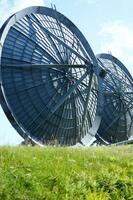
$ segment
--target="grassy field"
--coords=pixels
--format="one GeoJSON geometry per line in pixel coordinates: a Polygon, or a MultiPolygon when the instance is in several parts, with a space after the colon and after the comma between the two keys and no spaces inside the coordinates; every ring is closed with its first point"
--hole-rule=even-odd
{"type": "Polygon", "coordinates": [[[106,200],[110,199],[117,200],[133,200],[133,146],[123,146],[119,147],[106,147],[80,148],[76,149],[68,148],[53,148],[25,147],[0,147],[0,200],[42,200],[46,199],[51,200],[106,200]]]}

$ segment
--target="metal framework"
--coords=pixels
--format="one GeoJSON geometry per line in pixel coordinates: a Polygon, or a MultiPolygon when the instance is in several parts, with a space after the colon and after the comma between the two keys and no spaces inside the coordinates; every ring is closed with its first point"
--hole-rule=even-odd
{"type": "Polygon", "coordinates": [[[109,54],[100,54],[96,56],[100,67],[104,70],[105,70],[106,75],[103,81],[102,86],[102,94],[104,102],[103,105],[103,111],[101,116],[102,118],[100,126],[98,132],[97,136],[98,140],[103,140],[103,142],[114,143],[120,142],[129,139],[132,134],[133,136],[133,79],[132,77],[126,68],[118,59],[113,56],[109,54]]]}
{"type": "Polygon", "coordinates": [[[80,143],[86,145],[92,145],[95,135],[99,142],[110,143],[119,143],[130,138],[133,133],[133,78],[123,64],[116,58],[109,54],[100,54],[95,56],[90,46],[84,36],[74,24],[66,17],[54,9],[43,7],[29,7],[13,15],[5,22],[0,30],[0,102],[5,113],[12,125],[23,138],[27,141],[31,140],[41,145],[48,144],[73,145],[80,143]]]}
{"type": "Polygon", "coordinates": [[[52,143],[57,143],[63,145],[73,145],[82,140],[89,132],[89,130],[93,123],[96,112],[97,104],[97,100],[98,80],[96,76],[98,72],[97,61],[88,43],[85,38],[79,30],[70,20],[60,13],[52,9],[44,7],[29,7],[15,14],[8,19],[0,30],[0,60],[1,64],[0,71],[0,82],[1,86],[0,93],[1,104],[4,111],[13,126],[24,139],[30,138],[37,143],[38,142],[43,144],[52,143]]]}

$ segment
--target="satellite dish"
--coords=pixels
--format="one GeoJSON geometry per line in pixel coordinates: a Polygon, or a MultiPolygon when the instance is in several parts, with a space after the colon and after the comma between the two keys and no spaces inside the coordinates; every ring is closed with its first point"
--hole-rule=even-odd
{"type": "Polygon", "coordinates": [[[13,126],[24,139],[28,139],[29,138],[36,143],[42,144],[57,143],[61,145],[73,145],[82,140],[86,134],[88,134],[95,117],[97,104],[97,96],[98,82],[96,74],[97,74],[97,61],[86,39],[75,25],[67,18],[56,10],[44,7],[29,7],[11,16],[4,24],[0,31],[0,70],[1,80],[0,78],[1,87],[0,91],[1,103],[3,110],[13,126]]]}
{"type": "Polygon", "coordinates": [[[123,64],[115,57],[109,54],[100,54],[96,56],[100,67],[105,71],[106,75],[104,79],[103,80],[102,86],[103,106],[103,111],[101,115],[101,123],[99,128],[97,137],[105,143],[106,142],[111,143],[115,143],[123,141],[129,139],[130,137],[133,133],[133,79],[129,72],[123,64]]]}

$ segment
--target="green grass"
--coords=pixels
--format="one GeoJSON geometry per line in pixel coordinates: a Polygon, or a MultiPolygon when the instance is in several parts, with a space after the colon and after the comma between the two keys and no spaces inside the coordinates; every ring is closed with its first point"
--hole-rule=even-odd
{"type": "Polygon", "coordinates": [[[133,146],[123,146],[119,147],[107,147],[79,148],[75,149],[69,148],[57,148],[51,147],[47,148],[31,147],[0,147],[0,200],[43,200],[45,199],[54,200],[106,200],[110,199],[117,200],[133,200],[133,146]]]}

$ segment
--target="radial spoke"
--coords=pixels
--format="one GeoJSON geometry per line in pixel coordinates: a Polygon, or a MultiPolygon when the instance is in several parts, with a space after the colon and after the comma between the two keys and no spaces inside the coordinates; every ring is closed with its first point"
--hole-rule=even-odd
{"type": "Polygon", "coordinates": [[[72,68],[84,68],[82,69],[86,68],[86,65],[78,65],[72,64],[74,65],[70,64],[4,64],[0,65],[0,66],[4,66],[3,65],[6,67],[13,67],[20,68],[24,69],[24,68],[26,69],[31,68],[29,69],[34,68],[44,67],[47,68],[56,68],[63,69],[67,68],[65,69],[72,68]]]}
{"type": "Polygon", "coordinates": [[[124,92],[124,94],[132,94],[133,96],[133,92],[124,92]]]}
{"type": "Polygon", "coordinates": [[[129,110],[133,108],[133,105],[130,106],[130,102],[127,106],[126,104],[125,110],[123,112],[119,113],[119,115],[114,118],[114,119],[104,131],[105,134],[109,128],[121,117],[129,110]]]}
{"type": "MultiPolygon", "coordinates": [[[[82,119],[82,128],[81,132],[82,132],[86,117],[87,113],[89,99],[91,91],[92,82],[93,78],[93,71],[91,70],[89,78],[89,82],[88,87],[86,99],[84,107],[84,111],[82,119]]],[[[92,127],[92,122],[90,119],[90,124],[92,127]]]]}
{"type": "Polygon", "coordinates": [[[77,52],[71,47],[68,45],[62,40],[51,32],[46,28],[43,26],[42,25],[40,22],[36,21],[35,20],[31,18],[31,20],[35,23],[39,25],[39,29],[40,28],[48,35],[52,36],[52,38],[54,38],[56,40],[66,48],[76,55],[76,56],[82,60],[86,63],[90,63],[90,60],[89,60],[81,55],[77,52]]]}
{"type": "Polygon", "coordinates": [[[59,101],[58,100],[58,104],[56,104],[56,106],[52,108],[52,112],[54,113],[62,104],[68,97],[71,93],[72,95],[72,93],[77,87],[86,77],[88,74],[86,71],[83,76],[81,76],[79,80],[73,85],[69,88],[67,92],[62,96],[61,97],[59,101]]]}
{"type": "MultiPolygon", "coordinates": [[[[64,61],[60,52],[56,44],[50,35],[46,34],[43,30],[43,32],[46,36],[46,37],[52,46],[55,51],[61,62],[62,63],[64,63],[64,61]]],[[[38,20],[36,21],[41,25],[42,25],[35,15],[33,13],[32,16],[36,19],[34,20],[38,20]]],[[[30,20],[32,19],[28,16],[26,17],[30,20]]]]}
{"type": "Polygon", "coordinates": [[[111,59],[112,57],[111,61],[114,68],[118,77],[119,77],[119,74],[116,66],[114,60],[112,56],[111,59]]]}
{"type": "Polygon", "coordinates": [[[113,84],[114,82],[114,86],[117,88],[116,78],[113,77],[111,73],[110,72],[110,77],[112,81],[113,84]]]}
{"type": "MultiPolygon", "coordinates": [[[[78,93],[80,98],[83,105],[83,107],[85,107],[85,103],[86,103],[83,97],[82,93],[77,86],[77,93],[78,93]]],[[[87,110],[87,117],[89,121],[90,123],[91,121],[91,119],[90,114],[88,108],[87,110]]],[[[82,128],[82,123],[81,125],[81,130],[82,128]]]]}
{"type": "MultiPolygon", "coordinates": [[[[58,26],[62,35],[63,40],[66,44],[66,41],[65,36],[63,31],[62,26],[59,20],[58,21],[58,16],[56,10],[55,10],[54,14],[55,12],[55,18],[58,26]]],[[[63,46],[64,50],[65,54],[66,52],[67,60],[69,60],[69,55],[70,53],[67,48],[63,46]]],[[[64,61],[65,63],[65,60],[64,61]]]]}
{"type": "Polygon", "coordinates": [[[111,83],[106,80],[103,80],[103,84],[107,85],[105,86],[107,87],[112,91],[116,92],[115,88],[113,87],[111,83]]]}
{"type": "MultiPolygon", "coordinates": [[[[108,70],[107,69],[107,74],[108,72],[110,76],[111,74],[111,78],[113,76],[115,80],[116,80],[120,81],[118,82],[121,83],[131,89],[132,89],[133,84],[133,82],[131,86],[129,83],[128,83],[124,81],[119,77],[115,75],[115,74],[108,70]]],[[[129,81],[128,78],[127,80],[129,81]]],[[[105,68],[105,70],[106,70],[106,69],[105,68]]]]}
{"type": "Polygon", "coordinates": [[[43,48],[41,48],[43,47],[39,45],[39,41],[38,43],[35,41],[29,36],[28,36],[17,28],[18,27],[13,27],[13,29],[14,29],[18,32],[20,33],[30,41],[32,42],[41,49],[44,53],[44,57],[45,57],[52,62],[56,64],[60,62],[56,60],[53,56],[54,55],[52,55],[49,53],[43,48]]]}
{"type": "MultiPolygon", "coordinates": [[[[120,100],[122,101],[123,107],[124,108],[123,111],[125,109],[127,105],[125,101],[125,99],[120,100]]],[[[131,119],[132,117],[129,109],[128,112],[129,115],[131,119]]],[[[126,115],[123,116],[126,118],[126,115]]],[[[128,103],[129,103],[129,102],[128,101],[128,103]]],[[[132,105],[132,102],[131,103],[132,105]]]]}

